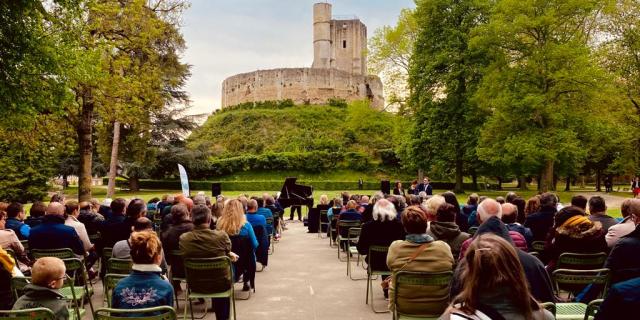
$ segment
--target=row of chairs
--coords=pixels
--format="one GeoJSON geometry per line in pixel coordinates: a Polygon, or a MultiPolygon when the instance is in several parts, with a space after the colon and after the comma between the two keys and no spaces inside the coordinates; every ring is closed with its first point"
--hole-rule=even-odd
{"type": "MultiPolygon", "coordinates": [[[[132,320],[176,320],[177,318],[175,310],[173,308],[165,306],[132,310],[104,308],[97,309],[93,313],[93,320],[120,320],[125,319],[132,320]]],[[[30,308],[32,309],[14,310],[0,310],[0,318],[9,318],[13,320],[56,320],[57,318],[51,310],[46,308],[30,308]]]]}

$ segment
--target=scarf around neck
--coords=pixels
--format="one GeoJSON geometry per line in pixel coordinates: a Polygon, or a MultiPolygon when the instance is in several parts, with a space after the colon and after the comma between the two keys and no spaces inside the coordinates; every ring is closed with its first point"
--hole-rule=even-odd
{"type": "Polygon", "coordinates": [[[434,241],[432,237],[425,233],[426,234],[407,234],[405,240],[414,243],[422,244],[434,241]]]}

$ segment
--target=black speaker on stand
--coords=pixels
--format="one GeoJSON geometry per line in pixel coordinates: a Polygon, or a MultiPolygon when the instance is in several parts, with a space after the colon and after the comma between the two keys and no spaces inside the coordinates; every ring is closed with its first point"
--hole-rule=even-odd
{"type": "Polygon", "coordinates": [[[221,187],[221,183],[212,183],[212,196],[215,197],[216,197],[221,194],[222,190],[221,187]]]}
{"type": "Polygon", "coordinates": [[[390,187],[390,181],[388,180],[381,180],[381,185],[380,189],[383,194],[388,195],[389,195],[391,190],[390,187]]]}

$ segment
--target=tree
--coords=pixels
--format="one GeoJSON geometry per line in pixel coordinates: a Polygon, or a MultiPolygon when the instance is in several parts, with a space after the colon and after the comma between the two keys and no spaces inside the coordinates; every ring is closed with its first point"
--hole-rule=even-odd
{"type": "Polygon", "coordinates": [[[541,181],[540,190],[545,191],[554,188],[554,167],[561,157],[579,162],[583,161],[586,154],[579,137],[584,128],[578,125],[581,119],[587,119],[597,112],[596,96],[608,80],[596,61],[589,45],[600,3],[592,0],[551,0],[547,1],[525,0],[499,0],[491,12],[489,23],[476,29],[477,35],[472,42],[474,47],[490,49],[492,62],[488,68],[476,96],[478,103],[491,115],[482,129],[478,153],[480,159],[493,163],[518,164],[527,168],[540,169],[541,181]]]}
{"type": "Polygon", "coordinates": [[[387,108],[396,108],[401,114],[410,113],[406,108],[408,98],[410,94],[407,82],[409,70],[409,62],[418,31],[417,25],[413,10],[405,8],[401,10],[396,26],[384,26],[376,30],[373,36],[369,41],[368,63],[371,74],[379,74],[382,78],[384,84],[387,108]]]}
{"type": "Polygon", "coordinates": [[[487,63],[482,51],[470,48],[471,31],[486,20],[485,7],[477,5],[476,1],[469,0],[462,1],[446,0],[428,1],[417,1],[416,16],[418,34],[410,64],[409,83],[411,91],[411,105],[415,112],[415,118],[412,148],[412,157],[421,167],[432,170],[436,168],[455,174],[456,190],[462,191],[465,164],[477,162],[475,151],[478,133],[483,117],[472,98],[482,77],[482,67],[487,63]]]}

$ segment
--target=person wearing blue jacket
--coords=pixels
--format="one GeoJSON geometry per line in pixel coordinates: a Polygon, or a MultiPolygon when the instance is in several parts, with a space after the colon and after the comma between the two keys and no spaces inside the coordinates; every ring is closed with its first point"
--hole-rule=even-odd
{"type": "Polygon", "coordinates": [[[15,202],[10,204],[7,208],[7,218],[5,228],[13,230],[16,234],[20,240],[28,240],[30,233],[30,226],[24,223],[23,221],[25,218],[25,214],[23,204],[15,202]]]}
{"type": "Polygon", "coordinates": [[[65,221],[64,212],[65,208],[63,204],[58,202],[51,202],[48,206],[42,223],[31,230],[28,242],[30,249],[53,249],[70,248],[78,257],[82,257],[86,254],[83,244],[74,228],[69,226],[65,225],[65,221]]]}

